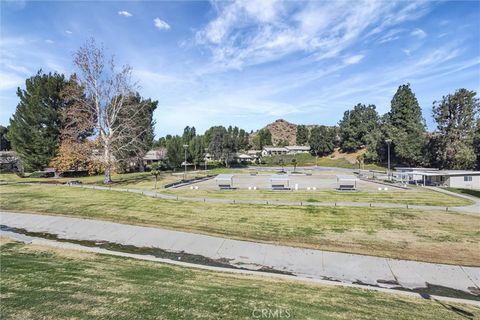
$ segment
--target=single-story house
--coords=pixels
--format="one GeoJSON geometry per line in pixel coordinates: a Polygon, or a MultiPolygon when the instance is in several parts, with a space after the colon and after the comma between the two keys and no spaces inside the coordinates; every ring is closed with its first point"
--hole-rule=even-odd
{"type": "Polygon", "coordinates": [[[153,149],[147,152],[143,158],[143,161],[145,165],[154,163],[164,159],[166,159],[167,153],[167,149],[165,148],[160,148],[156,149],[153,149]]]}
{"type": "Polygon", "coordinates": [[[249,163],[255,160],[253,157],[247,154],[238,154],[234,157],[241,163],[249,163]]]}
{"type": "Polygon", "coordinates": [[[287,149],[287,154],[295,154],[306,153],[310,152],[310,147],[308,146],[299,146],[295,145],[293,146],[286,146],[285,149],[287,149]]]}
{"type": "Polygon", "coordinates": [[[435,170],[431,171],[415,171],[407,172],[409,182],[419,184],[425,186],[427,185],[432,186],[441,186],[457,188],[476,189],[480,189],[480,171],[454,170],[435,170]]]}
{"type": "Polygon", "coordinates": [[[262,156],[282,155],[286,155],[288,152],[288,150],[286,148],[282,147],[264,147],[262,151],[262,156]]]}

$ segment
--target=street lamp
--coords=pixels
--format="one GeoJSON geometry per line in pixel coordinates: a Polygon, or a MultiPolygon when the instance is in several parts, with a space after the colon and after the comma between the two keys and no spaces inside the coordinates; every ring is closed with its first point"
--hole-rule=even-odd
{"type": "Polygon", "coordinates": [[[207,158],[208,148],[206,148],[204,149],[205,153],[204,157],[205,171],[205,176],[207,172],[207,166],[208,166],[207,162],[207,158]]]}
{"type": "Polygon", "coordinates": [[[186,180],[187,166],[187,151],[188,145],[186,144],[183,145],[184,151],[184,156],[185,154],[184,160],[185,158],[184,163],[184,180],[186,180]]]}
{"type": "Polygon", "coordinates": [[[387,143],[388,153],[388,177],[390,180],[390,174],[391,176],[390,170],[391,172],[390,167],[390,147],[392,140],[390,139],[386,139],[385,142],[387,143]]]}

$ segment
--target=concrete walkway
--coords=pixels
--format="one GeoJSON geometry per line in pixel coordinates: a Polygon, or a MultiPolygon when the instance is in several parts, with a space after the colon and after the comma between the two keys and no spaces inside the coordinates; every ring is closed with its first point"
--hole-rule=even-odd
{"type": "MultiPolygon", "coordinates": [[[[46,186],[60,186],[102,190],[107,190],[134,193],[167,200],[175,200],[199,202],[219,203],[242,204],[271,205],[312,206],[320,206],[359,207],[371,207],[394,208],[405,208],[425,210],[430,210],[453,211],[473,215],[480,215],[480,200],[474,197],[464,196],[454,193],[448,191],[451,195],[463,197],[474,201],[475,205],[456,207],[435,206],[425,205],[416,205],[392,203],[345,202],[297,202],[266,200],[257,200],[253,199],[249,200],[234,199],[214,198],[187,197],[161,193],[154,191],[131,188],[120,188],[108,186],[84,185],[48,184],[40,184],[46,186]]],[[[444,192],[439,188],[435,188],[436,191],[444,192]]],[[[32,185],[37,185],[40,183],[28,183],[32,185]]]]}
{"type": "Polygon", "coordinates": [[[43,232],[56,235],[60,238],[75,240],[104,241],[126,245],[158,248],[174,252],[182,252],[199,255],[213,259],[221,259],[228,262],[233,266],[255,270],[269,268],[307,278],[371,285],[387,288],[398,287],[412,289],[425,287],[429,284],[458,290],[477,295],[480,290],[480,268],[418,262],[307,249],[235,240],[156,228],[128,225],[102,221],[55,216],[22,213],[0,212],[0,224],[9,227],[26,229],[31,232],[43,232]]]}

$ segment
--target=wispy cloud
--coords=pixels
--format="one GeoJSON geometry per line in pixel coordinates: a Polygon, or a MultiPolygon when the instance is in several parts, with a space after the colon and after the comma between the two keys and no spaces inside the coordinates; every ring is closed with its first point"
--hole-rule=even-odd
{"type": "Polygon", "coordinates": [[[65,33],[68,34],[73,34],[73,32],[69,30],[65,30],[65,33]]]}
{"type": "Polygon", "coordinates": [[[348,65],[356,64],[363,60],[364,56],[363,54],[357,54],[359,55],[354,55],[346,58],[344,59],[344,63],[348,65]]]}
{"type": "Polygon", "coordinates": [[[52,44],[56,42],[50,39],[46,39],[45,42],[45,43],[50,44],[52,44]]]}
{"type": "Polygon", "coordinates": [[[171,28],[169,24],[165,21],[157,17],[153,20],[154,22],[154,26],[160,30],[169,30],[171,28]]]}
{"type": "Polygon", "coordinates": [[[415,29],[409,34],[420,39],[422,39],[426,37],[427,35],[427,33],[421,29],[419,28],[417,28],[415,29]]]}
{"type": "MultiPolygon", "coordinates": [[[[297,52],[301,52],[319,59],[324,59],[336,56],[365,35],[369,36],[379,33],[385,28],[406,20],[412,16],[416,17],[425,13],[424,5],[408,3],[393,3],[381,1],[335,2],[312,2],[306,4],[302,2],[281,2],[276,0],[251,2],[237,0],[233,2],[225,2],[215,3],[217,17],[196,33],[196,42],[210,49],[212,53],[212,62],[217,68],[232,69],[241,69],[248,66],[277,60],[287,55],[297,52]],[[374,30],[368,32],[372,26],[377,26],[374,30]]],[[[389,33],[382,41],[392,41],[399,31],[389,33]]]]}
{"type": "Polygon", "coordinates": [[[130,12],[126,11],[122,10],[124,11],[118,11],[118,15],[126,17],[131,17],[132,15],[130,12]]]}

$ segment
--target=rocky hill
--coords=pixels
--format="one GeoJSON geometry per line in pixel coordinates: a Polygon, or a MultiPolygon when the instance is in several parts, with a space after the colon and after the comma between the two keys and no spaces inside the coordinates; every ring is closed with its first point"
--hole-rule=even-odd
{"type": "MultiPolygon", "coordinates": [[[[272,141],[274,145],[279,145],[281,142],[286,141],[288,142],[288,145],[296,145],[296,137],[297,125],[289,122],[283,119],[279,119],[263,127],[266,128],[271,132],[272,136],[272,141]]],[[[317,125],[306,125],[310,130],[317,125]]],[[[250,136],[251,140],[256,135],[257,131],[250,136]]]]}

